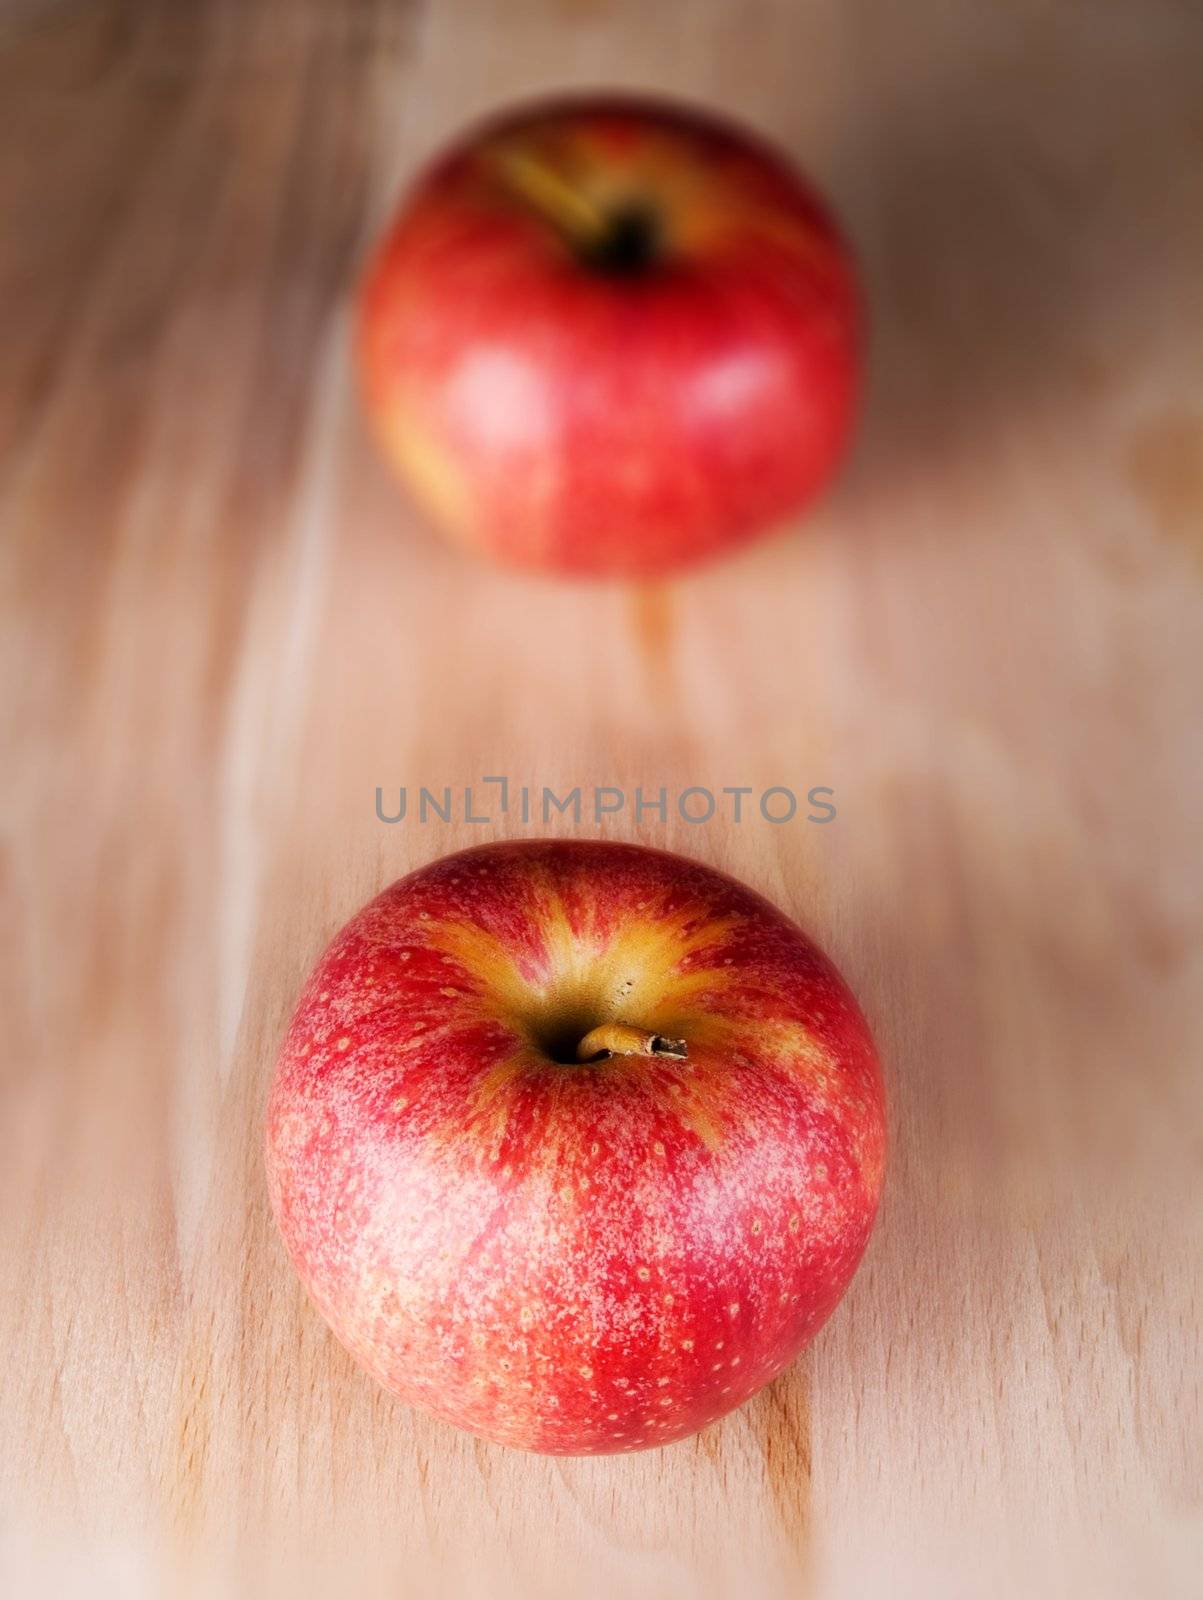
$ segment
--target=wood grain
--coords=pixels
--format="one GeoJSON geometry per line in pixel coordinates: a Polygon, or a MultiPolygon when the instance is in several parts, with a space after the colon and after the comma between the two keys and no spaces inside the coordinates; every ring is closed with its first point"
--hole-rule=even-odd
{"type": "Polygon", "coordinates": [[[1200,682],[1203,677],[1203,12],[1186,4],[814,0],[474,2],[10,0],[0,7],[3,620],[3,1231],[0,1237],[0,1559],[10,1592],[733,1596],[1192,1596],[1203,1559],[1203,1430],[1200,1426],[1200,682]],[[621,1461],[548,1462],[474,1444],[376,1392],[307,1310],[269,1225],[259,1158],[260,1117],[274,1050],[303,973],[339,923],[389,878],[490,829],[376,821],[374,787],[465,785],[498,772],[535,785],[832,785],[836,825],[617,823],[610,829],[720,863],[788,906],[831,949],[866,1004],[888,1063],[894,1147],[886,1207],[864,1271],[812,1351],[766,1395],[693,1442],[621,1461]],[[873,390],[858,456],[839,491],[806,525],[724,567],[645,593],[564,588],[469,566],[410,518],[364,440],[347,363],[348,300],[365,247],[412,167],[466,117],[520,92],[611,81],[703,98],[749,118],[794,150],[834,194],[863,253],[875,325],[873,390]]]}

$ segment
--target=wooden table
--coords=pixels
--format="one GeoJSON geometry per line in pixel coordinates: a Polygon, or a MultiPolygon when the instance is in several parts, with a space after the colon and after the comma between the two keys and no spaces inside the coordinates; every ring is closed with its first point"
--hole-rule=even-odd
{"type": "Polygon", "coordinates": [[[0,5],[4,831],[0,1537],[8,1593],[740,1597],[1195,1596],[1203,1554],[1203,1429],[1200,1425],[1200,690],[1203,656],[1203,10],[1178,0],[911,0],[439,1],[6,2],[0,5]],[[863,1272],[815,1347],[768,1393],[691,1443],[622,1460],[546,1461],[480,1445],[394,1403],[355,1369],[302,1299],[267,1216],[259,1121],[275,1046],[305,969],[340,922],[388,879],[491,828],[376,820],[375,786],[467,784],[503,771],[519,784],[833,786],[837,824],[612,825],[727,866],[791,910],[831,949],[865,1003],[887,1061],[894,1149],[886,1205],[863,1272]],[[872,395],[856,461],[809,526],[721,567],[655,590],[577,589],[497,574],[457,557],[410,518],[365,439],[348,376],[348,302],[365,247],[414,164],[471,114],[526,91],[603,80],[688,94],[744,114],[795,151],[833,193],[862,251],[876,328],[872,395]]]}

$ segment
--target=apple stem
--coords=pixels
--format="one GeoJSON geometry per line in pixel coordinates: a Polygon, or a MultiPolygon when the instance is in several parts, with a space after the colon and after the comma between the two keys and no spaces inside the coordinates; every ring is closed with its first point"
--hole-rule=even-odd
{"type": "Polygon", "coordinates": [[[605,1023],[588,1032],[577,1046],[577,1059],[582,1062],[589,1062],[616,1055],[631,1055],[664,1056],[677,1059],[687,1059],[688,1053],[686,1041],[667,1038],[662,1035],[621,1023],[605,1023]]]}
{"type": "Polygon", "coordinates": [[[591,248],[600,245],[607,236],[608,220],[603,212],[551,166],[520,149],[507,149],[497,154],[497,165],[502,176],[516,194],[528,203],[554,226],[572,248],[591,248]]]}

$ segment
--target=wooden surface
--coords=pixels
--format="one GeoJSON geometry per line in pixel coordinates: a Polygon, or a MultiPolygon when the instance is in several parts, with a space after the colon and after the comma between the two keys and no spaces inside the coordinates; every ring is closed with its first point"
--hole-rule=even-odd
{"type": "Polygon", "coordinates": [[[1183,0],[607,3],[603,0],[5,2],[0,7],[3,618],[3,1159],[0,1163],[0,1580],[10,1594],[337,1593],[703,1597],[1198,1595],[1203,1558],[1203,1429],[1200,1425],[1200,715],[1203,638],[1203,11],[1183,0]],[[547,1462],[479,1445],[395,1404],[355,1370],[302,1300],[267,1217],[259,1127],[272,1056],[302,975],[341,920],[393,876],[489,829],[376,821],[374,787],[464,785],[488,771],[539,784],[833,786],[837,824],[617,827],[724,865],[787,906],[838,958],[878,1031],[891,1088],[892,1164],[880,1228],[851,1294],[808,1355],[766,1394],[695,1441],[622,1461],[547,1462]],[[365,438],[348,380],[347,301],[364,248],[412,166],[470,114],[519,92],[600,80],[667,89],[738,111],[790,146],[831,190],[863,254],[875,325],[873,392],[854,465],[807,530],[657,591],[573,590],[484,571],[433,541],[399,503],[365,438]]]}

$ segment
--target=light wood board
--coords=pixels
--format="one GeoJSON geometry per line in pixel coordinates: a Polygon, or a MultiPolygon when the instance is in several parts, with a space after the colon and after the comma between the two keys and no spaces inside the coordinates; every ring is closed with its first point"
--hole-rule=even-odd
{"type": "Polygon", "coordinates": [[[918,0],[346,2],[0,2],[0,606],[4,679],[0,1321],[0,1578],[9,1593],[739,1597],[1194,1596],[1203,1570],[1203,1436],[1199,1407],[1203,620],[1203,10],[1182,1],[918,0]],[[610,831],[685,850],[735,872],[785,906],[829,947],[865,1004],[887,1063],[893,1145],[886,1204],[863,1271],[814,1348],[767,1393],[693,1442],[623,1460],[550,1462],[473,1443],[374,1390],[307,1308],[269,1223],[260,1160],[260,1119],[274,1051],[303,974],[339,923],[387,880],[491,828],[376,821],[375,787],[466,785],[490,772],[540,786],[831,785],[840,812],[833,826],[622,821],[610,831]],[[620,83],[695,97],[744,116],[790,148],[831,191],[863,256],[874,326],[872,389],[855,461],[813,518],[734,562],[655,590],[577,589],[489,572],[438,544],[406,510],[366,441],[348,369],[348,302],[366,246],[414,165],[474,113],[519,94],[580,83],[620,83]]]}

